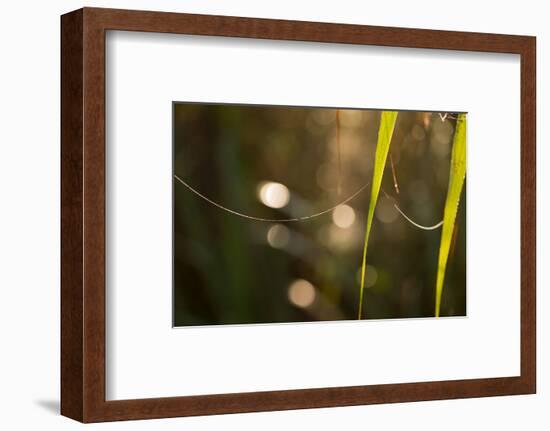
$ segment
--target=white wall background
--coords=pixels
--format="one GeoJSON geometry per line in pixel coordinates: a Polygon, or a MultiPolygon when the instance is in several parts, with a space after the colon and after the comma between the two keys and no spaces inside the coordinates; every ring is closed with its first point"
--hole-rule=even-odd
{"type": "MultiPolygon", "coordinates": [[[[545,2],[530,0],[520,2],[464,0],[460,2],[394,0],[389,8],[387,2],[282,0],[266,2],[239,0],[180,0],[91,1],[86,2],[54,0],[47,2],[21,1],[3,4],[0,20],[0,265],[0,319],[2,352],[0,358],[0,424],[2,429],[70,430],[84,428],[81,424],[59,416],[59,64],[59,15],[82,5],[350,23],[535,35],[538,39],[538,155],[539,175],[538,218],[542,221],[547,215],[550,196],[543,184],[549,175],[542,169],[545,163],[550,163],[550,152],[543,145],[550,133],[543,123],[550,114],[550,87],[543,76],[550,76],[550,32],[545,2]]],[[[148,429],[162,430],[273,429],[355,429],[462,430],[466,429],[545,430],[550,426],[550,373],[545,366],[550,357],[550,340],[546,336],[550,321],[541,311],[550,306],[550,296],[543,289],[550,275],[543,266],[548,247],[549,231],[543,223],[539,223],[538,332],[539,352],[538,394],[531,396],[491,398],[252,414],[91,425],[85,429],[119,430],[148,429]]]]}

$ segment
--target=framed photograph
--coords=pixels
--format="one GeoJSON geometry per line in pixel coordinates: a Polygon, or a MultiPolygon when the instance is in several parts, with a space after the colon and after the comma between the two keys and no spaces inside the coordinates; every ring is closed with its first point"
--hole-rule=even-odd
{"type": "Polygon", "coordinates": [[[61,17],[61,171],[61,302],[61,413],[82,422],[93,422],[536,393],[535,239],[536,228],[535,167],[535,37],[155,12],[84,8],[61,17]]]}

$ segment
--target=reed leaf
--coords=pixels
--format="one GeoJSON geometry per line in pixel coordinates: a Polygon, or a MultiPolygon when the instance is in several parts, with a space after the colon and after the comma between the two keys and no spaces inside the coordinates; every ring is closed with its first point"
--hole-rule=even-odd
{"type": "Polygon", "coordinates": [[[371,193],[368,212],[363,251],[361,274],[360,294],[358,312],[358,319],[362,319],[362,314],[366,265],[366,260],[368,244],[373,218],[378,197],[389,150],[398,112],[394,111],[382,111],[381,116],[375,155],[371,193]]]}
{"type": "Polygon", "coordinates": [[[444,209],[443,224],[440,243],[436,284],[435,305],[435,316],[439,318],[440,312],[441,300],[444,284],[445,275],[454,228],[461,194],[465,178],[466,170],[466,114],[459,114],[457,120],[455,133],[453,139],[448,190],[444,209]]]}

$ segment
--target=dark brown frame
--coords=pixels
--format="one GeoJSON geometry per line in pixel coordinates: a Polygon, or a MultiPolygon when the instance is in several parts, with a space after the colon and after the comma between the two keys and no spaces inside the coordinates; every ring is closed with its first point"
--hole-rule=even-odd
{"type": "Polygon", "coordinates": [[[536,393],[536,319],[535,308],[536,286],[536,231],[535,76],[536,41],[535,37],[395,28],[218,16],[89,8],[85,8],[61,16],[61,118],[61,393],[61,414],[83,422],[90,422],[339,406],[536,393]],[[106,30],[120,30],[318,42],[519,54],[521,58],[521,375],[514,377],[326,388],[129,400],[105,401],[105,34],[106,30]]]}

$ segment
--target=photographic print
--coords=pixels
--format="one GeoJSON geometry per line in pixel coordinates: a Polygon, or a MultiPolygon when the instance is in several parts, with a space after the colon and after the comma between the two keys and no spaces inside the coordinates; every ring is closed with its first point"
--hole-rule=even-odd
{"type": "Polygon", "coordinates": [[[173,325],[180,326],[445,317],[466,315],[466,113],[406,111],[313,107],[213,104],[174,102],[173,107],[173,325]]]}

